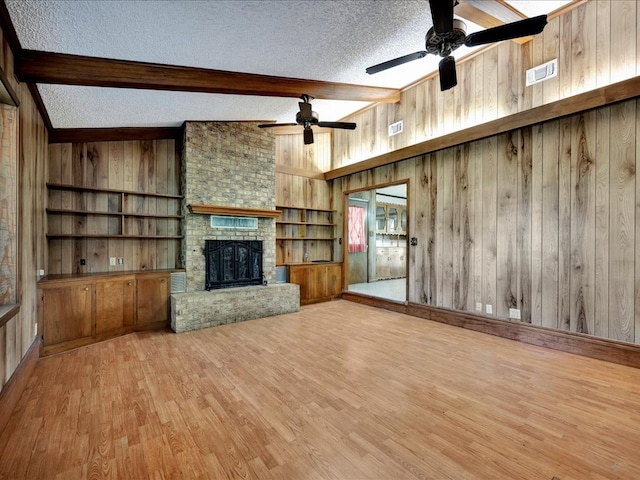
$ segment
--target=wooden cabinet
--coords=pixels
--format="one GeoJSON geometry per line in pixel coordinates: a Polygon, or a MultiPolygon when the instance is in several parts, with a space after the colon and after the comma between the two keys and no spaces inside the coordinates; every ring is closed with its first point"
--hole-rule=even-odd
{"type": "Polygon", "coordinates": [[[137,312],[136,325],[146,327],[161,324],[166,325],[169,319],[169,298],[170,292],[169,283],[169,274],[163,273],[150,273],[146,274],[139,274],[137,280],[137,289],[136,310],[137,312]]]}
{"type": "Polygon", "coordinates": [[[340,296],[342,292],[342,265],[339,263],[327,263],[313,264],[309,264],[289,265],[289,283],[300,284],[300,304],[307,304],[331,300],[340,296]]]}
{"type": "Polygon", "coordinates": [[[123,328],[130,327],[134,324],[135,311],[136,280],[134,275],[113,278],[96,280],[95,285],[95,321],[96,335],[112,332],[116,333],[123,328]]]}
{"type": "Polygon", "coordinates": [[[395,278],[401,278],[406,276],[406,247],[376,247],[376,279],[379,280],[395,278]]]}
{"type": "Polygon", "coordinates": [[[38,316],[42,335],[41,354],[45,355],[55,353],[134,331],[155,328],[166,328],[169,318],[170,271],[120,274],[90,274],[81,276],[63,275],[49,277],[38,283],[38,316]]]}
{"type": "Polygon", "coordinates": [[[388,203],[377,203],[376,210],[376,238],[375,275],[377,280],[397,278],[401,278],[406,276],[407,223],[407,208],[403,205],[388,203]]]}
{"type": "Polygon", "coordinates": [[[407,221],[407,211],[406,206],[402,205],[385,203],[376,203],[376,233],[394,235],[406,235],[407,221]]]}
{"type": "Polygon", "coordinates": [[[93,336],[93,323],[92,319],[94,292],[94,286],[92,282],[80,281],[78,282],[58,284],[42,290],[39,295],[40,317],[43,330],[43,346],[87,339],[93,336]]]}
{"type": "Polygon", "coordinates": [[[376,249],[376,279],[390,278],[391,274],[390,265],[390,259],[387,247],[380,247],[376,249]]]}

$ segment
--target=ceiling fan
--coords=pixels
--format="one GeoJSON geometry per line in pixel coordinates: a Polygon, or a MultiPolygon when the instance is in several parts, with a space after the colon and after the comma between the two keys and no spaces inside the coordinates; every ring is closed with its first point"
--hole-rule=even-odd
{"type": "Polygon", "coordinates": [[[310,101],[314,97],[304,94],[300,98],[303,100],[299,104],[300,111],[296,115],[296,123],[276,124],[265,124],[257,125],[261,128],[266,128],[284,126],[290,126],[301,125],[304,127],[303,136],[305,145],[312,144],[314,143],[313,131],[310,127],[315,126],[329,128],[335,128],[352,130],[356,128],[356,124],[352,122],[325,122],[319,121],[319,116],[312,108],[310,101]]]}
{"type": "Polygon", "coordinates": [[[433,23],[433,27],[429,29],[425,37],[426,45],[425,50],[416,52],[381,63],[367,68],[366,73],[373,74],[421,58],[429,54],[435,54],[442,57],[439,66],[439,71],[441,91],[447,90],[457,85],[457,80],[455,60],[451,53],[462,45],[470,47],[537,34],[541,32],[547,23],[547,15],[542,15],[502,25],[466,35],[466,26],[464,22],[453,17],[454,5],[458,4],[458,0],[429,0],[433,23]]]}

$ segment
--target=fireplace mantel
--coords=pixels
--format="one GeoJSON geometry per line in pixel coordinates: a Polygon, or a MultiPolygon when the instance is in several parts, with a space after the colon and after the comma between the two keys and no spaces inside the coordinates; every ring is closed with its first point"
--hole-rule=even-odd
{"type": "Polygon", "coordinates": [[[189,204],[187,207],[192,214],[219,215],[226,215],[248,217],[271,218],[275,218],[281,215],[282,211],[278,210],[273,210],[249,208],[244,208],[223,206],[200,204],[189,204]]]}

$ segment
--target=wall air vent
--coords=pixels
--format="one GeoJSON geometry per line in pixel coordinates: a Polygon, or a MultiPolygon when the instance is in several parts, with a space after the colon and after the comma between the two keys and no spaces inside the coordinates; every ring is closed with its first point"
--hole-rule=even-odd
{"type": "Polygon", "coordinates": [[[182,293],[186,291],[186,272],[171,272],[170,275],[170,293],[182,293]]]}
{"type": "Polygon", "coordinates": [[[258,227],[258,217],[238,217],[219,215],[210,215],[210,224],[211,228],[230,229],[241,229],[256,230],[258,227]]]}
{"type": "Polygon", "coordinates": [[[388,126],[388,136],[390,137],[398,134],[402,132],[403,130],[403,121],[398,121],[388,126]]]}
{"type": "Polygon", "coordinates": [[[555,59],[546,63],[530,69],[526,71],[526,86],[530,86],[537,83],[541,82],[553,77],[557,76],[557,72],[558,68],[557,59],[555,59]]]}

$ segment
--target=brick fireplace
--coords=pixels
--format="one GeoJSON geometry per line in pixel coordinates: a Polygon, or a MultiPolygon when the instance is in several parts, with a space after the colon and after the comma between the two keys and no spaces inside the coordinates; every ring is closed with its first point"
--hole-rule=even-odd
{"type": "Polygon", "coordinates": [[[271,211],[275,210],[275,141],[272,134],[257,128],[257,124],[248,122],[186,122],[182,158],[182,188],[185,198],[183,208],[183,228],[184,236],[182,256],[186,272],[186,293],[171,294],[171,326],[174,331],[179,332],[296,311],[299,309],[299,288],[296,284],[275,284],[275,219],[271,211]],[[262,241],[262,273],[265,285],[235,287],[207,291],[205,287],[205,244],[207,240],[262,241]],[[257,229],[212,228],[209,215],[195,212],[193,205],[223,207],[233,214],[237,212],[258,211],[257,229]],[[265,211],[263,217],[259,210],[265,211]]]}

